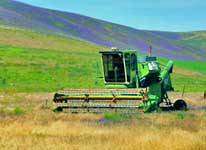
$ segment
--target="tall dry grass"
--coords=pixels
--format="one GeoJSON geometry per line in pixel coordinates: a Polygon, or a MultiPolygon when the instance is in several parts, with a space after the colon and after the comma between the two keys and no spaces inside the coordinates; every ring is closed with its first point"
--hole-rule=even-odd
{"type": "MultiPolygon", "coordinates": [[[[19,114],[5,113],[3,116],[0,112],[0,149],[12,150],[21,149],[25,150],[29,149],[34,150],[38,149],[51,150],[56,149],[93,150],[91,149],[100,150],[156,150],[197,150],[195,149],[206,150],[206,110],[196,110],[184,112],[167,112],[147,114],[137,114],[129,117],[129,118],[119,122],[104,122],[98,121],[104,117],[103,114],[99,115],[93,114],[77,114],[55,113],[41,106],[44,105],[44,99],[50,97],[50,95],[44,94],[34,95],[36,94],[22,95],[21,94],[16,97],[20,100],[15,101],[16,98],[12,99],[14,104],[25,110],[25,113],[19,114]],[[30,99],[30,105],[34,107],[32,110],[25,108],[29,106],[28,100],[30,99]]],[[[2,105],[7,104],[10,108],[13,105],[2,100],[1,98],[2,105]]]]}
{"type": "Polygon", "coordinates": [[[176,112],[172,113],[142,114],[144,116],[133,116],[133,119],[129,121],[125,121],[117,123],[101,123],[97,121],[102,117],[102,115],[86,114],[77,115],[65,114],[56,114],[49,111],[40,111],[23,115],[1,119],[0,124],[0,149],[76,149],[109,149],[116,150],[122,149],[157,150],[164,150],[166,149],[171,150],[188,149],[186,150],[206,149],[206,112],[201,111],[186,113],[186,117],[183,119],[179,119],[176,112]]]}

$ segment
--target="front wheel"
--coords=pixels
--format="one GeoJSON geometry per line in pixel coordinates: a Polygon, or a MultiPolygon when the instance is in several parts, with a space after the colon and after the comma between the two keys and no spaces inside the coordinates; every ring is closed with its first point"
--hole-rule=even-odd
{"type": "Polygon", "coordinates": [[[177,99],[179,100],[176,100],[174,104],[173,105],[173,106],[175,110],[182,110],[186,111],[187,109],[187,105],[185,101],[181,99],[177,99]]]}

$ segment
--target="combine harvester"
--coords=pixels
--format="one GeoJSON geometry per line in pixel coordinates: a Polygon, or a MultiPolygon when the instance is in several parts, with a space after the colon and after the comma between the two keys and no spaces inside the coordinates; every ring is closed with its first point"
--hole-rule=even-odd
{"type": "Polygon", "coordinates": [[[91,112],[98,113],[110,111],[115,112],[131,113],[142,112],[154,112],[160,110],[187,110],[187,105],[185,101],[181,99],[176,100],[173,104],[168,98],[167,91],[172,91],[174,90],[171,83],[170,73],[172,73],[173,67],[173,61],[170,60],[162,69],[156,59],[156,57],[151,57],[151,47],[149,56],[139,57],[136,50],[120,50],[116,48],[111,49],[113,50],[105,51],[100,51],[102,58],[104,82],[107,89],[74,89],[62,91],[55,94],[53,100],[55,104],[55,111],[60,111],[67,110],[74,113],[83,112],[91,112]]]}

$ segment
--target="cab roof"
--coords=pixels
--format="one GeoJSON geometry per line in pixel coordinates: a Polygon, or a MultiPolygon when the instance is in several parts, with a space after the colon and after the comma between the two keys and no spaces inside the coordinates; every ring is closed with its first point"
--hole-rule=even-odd
{"type": "Polygon", "coordinates": [[[136,55],[137,51],[137,50],[121,49],[116,49],[114,50],[109,50],[101,51],[98,53],[110,54],[123,53],[133,53],[134,54],[135,53],[136,55]]]}

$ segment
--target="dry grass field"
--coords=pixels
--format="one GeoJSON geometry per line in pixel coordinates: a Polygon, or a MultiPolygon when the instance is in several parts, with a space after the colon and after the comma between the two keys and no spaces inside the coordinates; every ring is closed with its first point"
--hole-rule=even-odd
{"type": "MultiPolygon", "coordinates": [[[[28,94],[18,93],[0,93],[0,149],[7,150],[18,149],[25,150],[29,149],[34,150],[38,149],[51,150],[56,149],[93,150],[128,150],[178,150],[206,150],[206,109],[194,110],[189,110],[185,112],[163,112],[147,114],[138,114],[121,116],[120,120],[116,121],[108,120],[105,119],[105,114],[78,114],[56,113],[52,112],[50,107],[51,105],[52,93],[32,93],[28,94]]],[[[206,106],[206,101],[201,93],[187,93],[184,96],[192,109],[192,106],[206,106]]],[[[179,97],[181,97],[181,93],[169,94],[172,99],[179,97]]]]}

